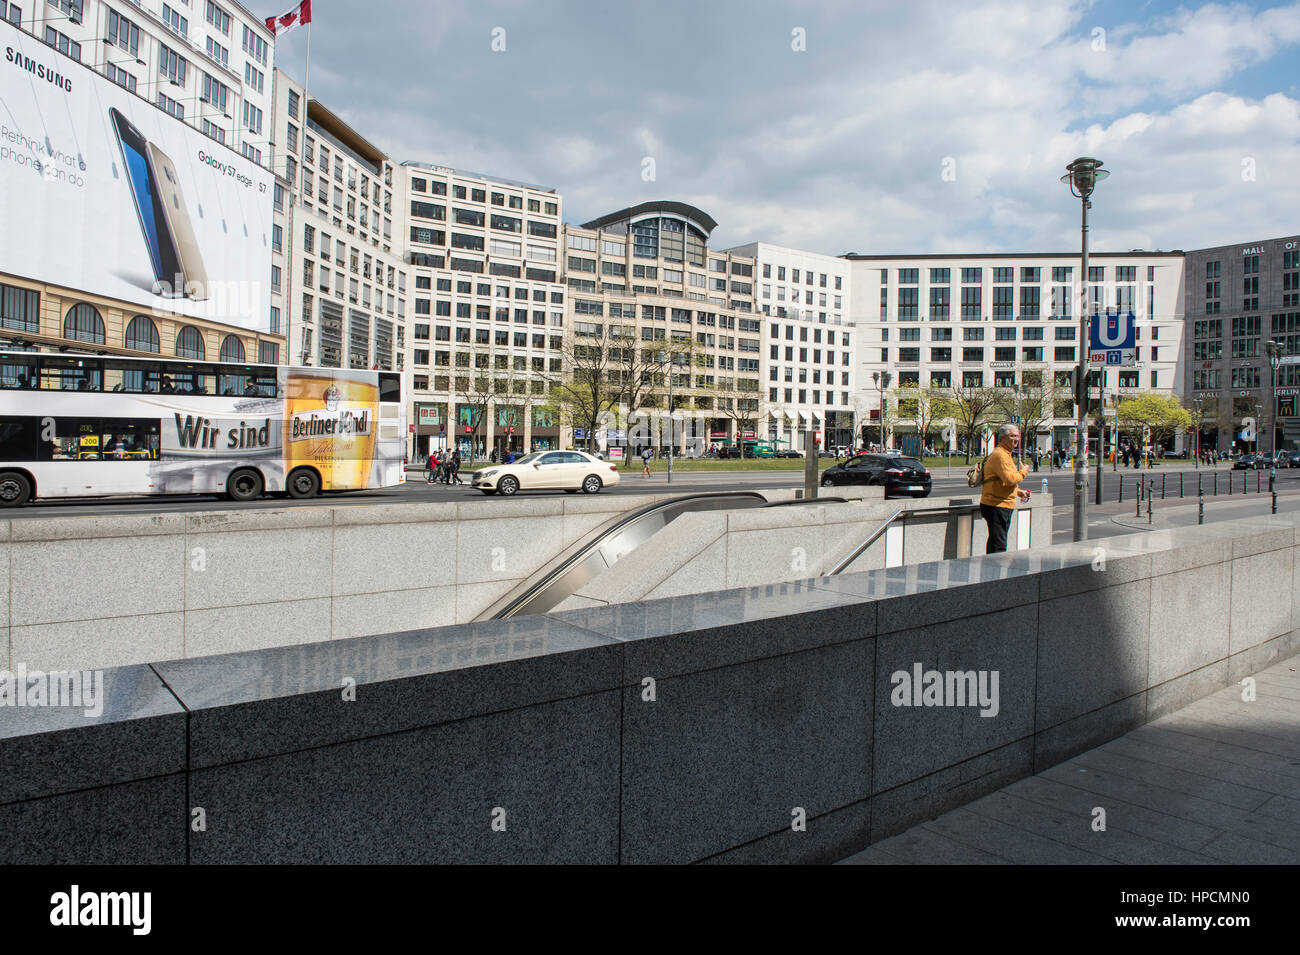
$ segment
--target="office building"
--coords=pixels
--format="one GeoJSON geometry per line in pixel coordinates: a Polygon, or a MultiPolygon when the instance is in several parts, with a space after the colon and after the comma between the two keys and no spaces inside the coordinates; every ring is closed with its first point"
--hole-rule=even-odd
{"type": "MultiPolygon", "coordinates": [[[[1087,285],[1089,310],[1134,312],[1137,334],[1137,366],[1104,370],[1103,383],[1107,413],[1112,419],[1117,402],[1146,390],[1175,395],[1183,380],[1183,252],[1092,253],[1086,283],[1081,281],[1078,253],[941,254],[908,256],[848,254],[852,269],[852,315],[860,345],[857,381],[860,424],[867,423],[870,440],[879,440],[881,397],[872,375],[891,374],[891,388],[992,388],[1034,397],[1045,411],[1023,443],[1044,449],[1070,445],[1076,416],[1068,381],[1079,360],[1080,315],[1081,286],[1087,285]]],[[[916,419],[890,405],[884,409],[888,431],[896,435],[915,430],[916,419]]],[[[947,446],[956,447],[959,435],[950,433],[947,446]]]]}

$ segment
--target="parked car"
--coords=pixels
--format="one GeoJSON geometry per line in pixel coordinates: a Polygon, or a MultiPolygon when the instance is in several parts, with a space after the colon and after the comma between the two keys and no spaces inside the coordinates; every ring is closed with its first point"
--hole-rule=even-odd
{"type": "Polygon", "coordinates": [[[801,459],[805,456],[801,452],[791,449],[777,450],[775,457],[780,458],[790,458],[801,459]]]}
{"type": "Polygon", "coordinates": [[[718,451],[718,458],[723,459],[737,459],[741,458],[741,451],[739,447],[721,447],[718,451]]]}
{"type": "Polygon", "coordinates": [[[1264,462],[1265,456],[1259,455],[1252,453],[1240,455],[1233,463],[1232,470],[1239,470],[1262,469],[1268,466],[1264,462]]]}
{"type": "Polygon", "coordinates": [[[1290,460],[1284,452],[1271,452],[1257,455],[1257,459],[1260,463],[1260,467],[1264,469],[1275,468],[1290,468],[1290,460]]]}
{"type": "Polygon", "coordinates": [[[591,494],[619,483],[618,464],[606,463],[585,452],[575,451],[547,451],[528,454],[509,465],[491,465],[474,472],[471,487],[488,495],[499,493],[503,496],[512,496],[520,490],[563,490],[569,493],[580,491],[591,494]]]}
{"type": "Polygon", "coordinates": [[[850,485],[877,485],[885,487],[885,497],[898,496],[927,497],[931,493],[932,482],[930,473],[918,459],[876,453],[865,455],[857,455],[826,469],[822,476],[821,485],[827,487],[850,485]]]}
{"type": "Polygon", "coordinates": [[[1293,468],[1300,467],[1300,450],[1282,452],[1288,461],[1288,466],[1293,468]]]}

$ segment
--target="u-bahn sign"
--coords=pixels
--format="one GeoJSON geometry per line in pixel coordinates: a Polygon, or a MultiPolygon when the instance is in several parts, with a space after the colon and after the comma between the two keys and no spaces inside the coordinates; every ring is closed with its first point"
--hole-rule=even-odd
{"type": "Polygon", "coordinates": [[[1109,311],[1103,314],[1093,313],[1090,325],[1090,365],[1132,367],[1136,365],[1136,341],[1135,318],[1133,311],[1122,313],[1109,311]]]}

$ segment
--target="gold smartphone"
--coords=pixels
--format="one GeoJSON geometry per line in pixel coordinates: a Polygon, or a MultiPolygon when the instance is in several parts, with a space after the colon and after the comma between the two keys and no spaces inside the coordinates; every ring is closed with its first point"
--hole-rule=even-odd
{"type": "Polygon", "coordinates": [[[184,295],[195,300],[205,300],[209,297],[208,278],[174,164],[156,145],[151,142],[147,145],[149,160],[158,188],[160,203],[166,227],[172,238],[180,272],[184,278],[184,295]]]}

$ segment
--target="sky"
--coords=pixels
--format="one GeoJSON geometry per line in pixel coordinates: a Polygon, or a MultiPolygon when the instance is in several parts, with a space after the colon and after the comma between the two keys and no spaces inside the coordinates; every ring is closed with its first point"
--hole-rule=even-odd
{"type": "MultiPolygon", "coordinates": [[[[576,224],[654,198],[695,204],[719,222],[709,244],[717,249],[757,240],[834,255],[1077,250],[1081,202],[1058,180],[1073,157],[1095,156],[1112,174],[1092,196],[1091,249],[1098,251],[1197,249],[1300,233],[1300,5],[1032,0],[769,2],[765,0],[448,0],[435,4],[413,0],[313,0],[309,92],[396,160],[418,160],[541,185],[561,193],[565,221],[576,224]]],[[[300,27],[277,40],[276,65],[302,80],[308,30],[300,27]]],[[[283,13],[291,1],[244,0],[259,15],[283,13]]]]}

